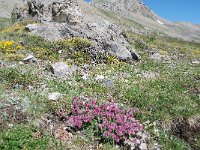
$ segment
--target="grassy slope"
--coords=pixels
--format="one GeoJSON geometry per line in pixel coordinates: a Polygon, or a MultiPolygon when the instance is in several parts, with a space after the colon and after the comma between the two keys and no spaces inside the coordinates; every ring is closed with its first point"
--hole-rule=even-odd
{"type": "MultiPolygon", "coordinates": [[[[142,113],[138,116],[143,123],[149,120],[151,124],[156,126],[146,128],[152,135],[152,139],[158,138],[164,149],[186,149],[187,144],[181,140],[170,135],[170,126],[178,119],[183,118],[193,123],[197,122],[200,115],[200,109],[199,92],[195,90],[200,88],[199,80],[200,76],[200,66],[191,64],[192,59],[200,59],[200,44],[185,42],[169,38],[162,38],[155,35],[145,36],[127,32],[126,36],[142,57],[141,62],[120,62],[113,58],[107,58],[107,64],[89,65],[90,71],[89,70],[90,79],[85,82],[82,78],[83,72],[79,71],[70,79],[66,81],[52,78],[49,72],[48,67],[50,62],[62,60],[70,64],[77,62],[80,67],[83,64],[90,64],[91,60],[82,53],[67,55],[69,46],[64,45],[62,48],[66,53],[64,57],[59,55],[56,51],[52,53],[52,50],[59,50],[61,47],[46,41],[40,38],[31,36],[23,30],[25,23],[12,26],[12,27],[5,26],[7,21],[1,20],[0,40],[8,40],[17,42],[24,41],[26,46],[10,57],[6,57],[5,53],[0,52],[0,59],[8,59],[7,63],[17,63],[13,69],[0,67],[0,98],[1,104],[17,104],[27,117],[29,122],[13,122],[17,116],[5,116],[3,109],[4,106],[0,105],[0,117],[5,123],[0,125],[0,143],[4,149],[8,149],[12,146],[20,145],[21,148],[30,146],[35,147],[40,146],[52,144],[55,149],[59,144],[55,139],[44,132],[40,141],[36,140],[32,134],[39,130],[32,126],[32,122],[47,113],[50,114],[60,108],[66,109],[70,107],[71,101],[73,96],[87,95],[95,97],[102,101],[106,101],[111,98],[115,101],[122,104],[126,107],[138,107],[142,113]],[[15,56],[16,53],[25,56],[32,51],[41,61],[39,69],[35,64],[21,65],[18,63],[21,57],[15,56]],[[99,74],[103,74],[107,79],[112,79],[115,85],[115,90],[101,86],[94,78],[99,74]],[[149,58],[147,49],[152,49],[157,52],[170,57],[170,62],[160,61],[155,61],[149,58]],[[66,95],[57,103],[52,103],[47,100],[47,96],[49,92],[59,92],[66,95]],[[156,72],[160,75],[154,79],[147,79],[142,74],[146,72],[156,72]],[[22,142],[15,141],[16,130],[27,130],[28,133],[24,132],[19,132],[18,137],[22,142]],[[7,128],[7,123],[14,124],[14,128],[10,129],[7,128]],[[123,73],[129,75],[120,77],[114,75],[123,73]],[[14,93],[20,98],[15,100],[11,95],[14,93]],[[21,85],[17,88],[12,88],[17,82],[21,85]],[[24,135],[30,134],[28,142],[24,135]],[[27,88],[30,84],[32,86],[31,91],[27,88]],[[155,132],[155,129],[159,129],[159,133],[155,132]],[[21,75],[21,71],[26,73],[21,75]],[[20,127],[16,124],[21,123],[20,127]],[[10,137],[6,139],[5,135],[10,137]]],[[[88,143],[88,139],[92,141],[91,135],[86,132],[86,138],[83,139],[75,135],[71,145],[80,147],[88,143]]],[[[112,145],[104,144],[102,149],[111,149],[112,145]]],[[[197,137],[200,135],[192,135],[197,137]]],[[[63,147],[68,145],[62,145],[63,147]]]]}

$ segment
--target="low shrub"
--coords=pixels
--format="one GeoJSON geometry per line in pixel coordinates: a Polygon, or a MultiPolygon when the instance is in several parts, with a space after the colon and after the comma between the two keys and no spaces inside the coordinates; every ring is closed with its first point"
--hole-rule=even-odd
{"type": "Polygon", "coordinates": [[[134,115],[135,115],[136,111],[132,109],[126,109],[126,110],[119,107],[118,104],[114,103],[104,103],[100,105],[98,105],[96,100],[91,99],[87,100],[82,99],[78,97],[75,97],[73,101],[72,115],[70,116],[69,121],[72,125],[74,127],[77,129],[84,129],[88,127],[92,127],[95,131],[95,135],[100,136],[101,140],[105,140],[118,143],[123,142],[128,139],[133,139],[133,142],[137,141],[136,136],[137,133],[142,131],[143,129],[142,125],[139,120],[136,119],[134,115]]]}
{"type": "Polygon", "coordinates": [[[24,54],[18,52],[20,51],[20,52],[24,50],[24,47],[17,43],[13,41],[0,41],[0,52],[3,53],[3,57],[4,59],[9,60],[15,61],[20,60],[25,57],[24,54]]]}
{"type": "Polygon", "coordinates": [[[17,84],[20,85],[25,86],[25,87],[29,85],[35,85],[39,80],[39,78],[31,73],[32,72],[27,72],[23,73],[19,70],[15,68],[0,68],[0,82],[4,83],[4,82],[10,85],[11,86],[13,86],[17,84]]]}
{"type": "Polygon", "coordinates": [[[44,135],[37,131],[37,129],[24,126],[20,125],[17,126],[5,132],[0,131],[0,149],[5,150],[9,150],[13,149],[17,150],[28,149],[41,149],[39,150],[51,149],[50,140],[50,138],[44,135]]]}

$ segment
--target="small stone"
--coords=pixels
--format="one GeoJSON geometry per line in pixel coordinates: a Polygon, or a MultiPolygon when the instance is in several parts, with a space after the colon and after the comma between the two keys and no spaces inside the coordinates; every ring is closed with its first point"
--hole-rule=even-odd
{"type": "Polygon", "coordinates": [[[28,86],[28,90],[30,90],[30,91],[34,89],[34,87],[30,85],[28,86]]]}
{"type": "Polygon", "coordinates": [[[148,148],[147,149],[147,144],[145,143],[141,143],[139,147],[140,149],[141,150],[147,150],[148,148]]]}
{"type": "Polygon", "coordinates": [[[25,45],[24,41],[19,41],[19,44],[23,46],[25,45]]]}
{"type": "Polygon", "coordinates": [[[200,61],[196,60],[194,60],[193,59],[192,64],[200,64],[200,61]]]}
{"type": "Polygon", "coordinates": [[[29,24],[24,28],[30,32],[34,31],[35,30],[39,27],[38,26],[37,24],[29,24]]]}
{"type": "Polygon", "coordinates": [[[89,75],[88,74],[84,74],[82,77],[83,80],[88,80],[89,79],[89,75]]]}
{"type": "Polygon", "coordinates": [[[22,88],[22,85],[19,85],[17,82],[14,86],[15,90],[16,89],[22,88]]]}
{"type": "Polygon", "coordinates": [[[115,85],[113,81],[108,79],[104,79],[102,84],[104,87],[111,88],[115,88],[115,85]]]}
{"type": "Polygon", "coordinates": [[[119,145],[114,146],[118,149],[120,148],[119,145]]]}
{"type": "Polygon", "coordinates": [[[81,67],[85,70],[89,69],[90,66],[87,64],[85,64],[81,67]]]}
{"type": "Polygon", "coordinates": [[[8,127],[11,128],[15,125],[12,124],[8,124],[8,127]]]}
{"type": "Polygon", "coordinates": [[[57,101],[61,96],[61,94],[57,92],[53,92],[55,93],[49,93],[48,96],[49,101],[50,100],[57,101]]]}
{"type": "Polygon", "coordinates": [[[154,53],[154,54],[150,56],[150,58],[158,61],[161,61],[162,57],[159,53],[154,53]]]}
{"type": "Polygon", "coordinates": [[[161,150],[161,147],[158,143],[154,143],[153,148],[153,150],[161,150]]]}
{"type": "Polygon", "coordinates": [[[23,61],[28,62],[37,62],[37,59],[32,55],[28,55],[27,57],[23,59],[23,61]]]}
{"type": "Polygon", "coordinates": [[[132,58],[131,52],[123,45],[122,45],[117,42],[110,42],[108,45],[108,52],[112,55],[117,57],[118,59],[123,60],[127,60],[132,58]]]}
{"type": "Polygon", "coordinates": [[[19,61],[19,64],[21,65],[25,64],[21,61],[19,61]]]}
{"type": "Polygon", "coordinates": [[[61,54],[64,52],[61,50],[59,50],[58,53],[61,54]]]}
{"type": "Polygon", "coordinates": [[[102,81],[105,77],[102,75],[97,75],[95,79],[98,81],[102,81]]]}

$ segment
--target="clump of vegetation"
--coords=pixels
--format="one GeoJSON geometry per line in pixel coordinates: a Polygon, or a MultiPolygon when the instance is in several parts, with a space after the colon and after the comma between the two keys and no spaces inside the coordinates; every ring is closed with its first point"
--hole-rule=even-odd
{"type": "Polygon", "coordinates": [[[53,42],[47,41],[40,37],[34,36],[27,36],[27,38],[25,42],[27,43],[26,47],[30,49],[35,55],[36,57],[40,59],[47,60],[55,61],[59,59],[64,59],[64,60],[68,59],[72,59],[81,64],[87,61],[91,61],[91,57],[87,51],[85,50],[88,48],[92,46],[92,42],[87,39],[78,37],[71,38],[66,40],[55,41],[53,42]],[[61,52],[62,54],[59,53],[61,52]]]}
{"type": "Polygon", "coordinates": [[[15,23],[17,24],[12,24],[14,25],[7,27],[9,28],[5,28],[0,32],[4,33],[8,33],[17,32],[24,29],[24,25],[20,23],[15,23]]]}
{"type": "Polygon", "coordinates": [[[183,140],[184,139],[179,139],[173,136],[171,136],[165,133],[166,134],[161,134],[160,137],[160,143],[162,144],[162,148],[165,150],[173,149],[174,150],[187,150],[191,149],[190,145],[183,140]]]}
{"type": "Polygon", "coordinates": [[[133,138],[133,142],[137,141],[136,136],[137,133],[142,131],[144,129],[143,128],[139,120],[136,119],[135,116],[136,111],[132,109],[128,110],[125,110],[119,107],[118,104],[114,103],[104,103],[100,105],[97,104],[96,100],[83,100],[77,97],[75,97],[73,101],[72,115],[69,120],[72,124],[73,126],[78,128],[79,129],[89,127],[93,126],[92,127],[92,128],[97,136],[101,137],[107,141],[114,141],[117,143],[125,141],[125,140],[133,138]]]}
{"type": "Polygon", "coordinates": [[[4,83],[8,84],[12,86],[17,84],[20,85],[25,86],[29,85],[33,85],[37,83],[39,81],[38,77],[34,75],[30,72],[24,72],[24,73],[19,71],[18,69],[14,68],[0,68],[0,80],[3,84],[4,83]]]}
{"type": "Polygon", "coordinates": [[[1,130],[0,135],[0,149],[9,150],[13,149],[17,150],[24,149],[50,149],[52,145],[49,143],[50,139],[50,138],[44,135],[38,131],[34,128],[23,126],[17,126],[7,131],[2,132],[1,130]]]}
{"type": "Polygon", "coordinates": [[[0,41],[0,52],[4,53],[3,54],[3,58],[7,60],[15,60],[13,61],[22,60],[20,59],[24,58],[24,54],[20,53],[20,51],[23,51],[24,47],[17,43],[13,41],[0,41]]]}
{"type": "Polygon", "coordinates": [[[92,46],[92,42],[89,40],[85,38],[76,37],[72,37],[74,38],[71,38],[65,41],[66,42],[70,44],[71,46],[72,44],[72,47],[76,50],[82,50],[88,48],[92,46]]]}
{"type": "Polygon", "coordinates": [[[106,55],[105,60],[106,63],[115,64],[119,64],[122,62],[118,59],[116,58],[118,57],[108,54],[104,54],[106,55]]]}

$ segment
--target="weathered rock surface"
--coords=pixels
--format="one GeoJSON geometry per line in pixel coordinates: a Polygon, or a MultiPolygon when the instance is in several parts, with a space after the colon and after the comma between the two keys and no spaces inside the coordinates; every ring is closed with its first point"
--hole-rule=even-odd
{"type": "Polygon", "coordinates": [[[66,1],[62,0],[45,0],[41,1],[37,0],[33,0],[29,2],[21,9],[17,7],[13,10],[13,14],[12,16],[20,20],[22,19],[31,18],[42,22],[42,24],[31,24],[26,27],[28,31],[33,34],[41,36],[48,40],[60,40],[73,37],[81,37],[89,39],[93,42],[94,49],[95,53],[105,51],[113,55],[122,60],[132,59],[134,51],[121,33],[117,25],[115,25],[101,17],[97,16],[92,16],[92,14],[82,13],[81,9],[79,6],[83,3],[78,0],[70,0],[66,1]]]}
{"type": "Polygon", "coordinates": [[[69,24],[76,24],[81,21],[81,15],[77,2],[77,0],[66,0],[68,1],[62,0],[30,0],[32,1],[27,1],[27,3],[25,6],[21,7],[15,7],[12,13],[12,17],[19,19],[29,18],[42,21],[52,21],[61,23],[62,22],[66,22],[69,24]]]}

